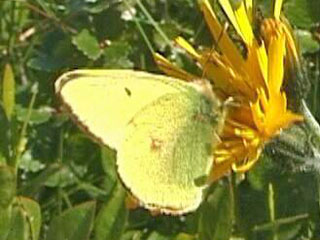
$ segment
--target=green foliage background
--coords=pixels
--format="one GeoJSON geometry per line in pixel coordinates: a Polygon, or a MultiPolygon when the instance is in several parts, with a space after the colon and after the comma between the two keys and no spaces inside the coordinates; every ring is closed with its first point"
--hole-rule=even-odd
{"type": "MultiPolygon", "coordinates": [[[[171,40],[182,34],[196,46],[212,47],[212,41],[196,2],[192,0],[146,0],[141,2],[133,0],[1,0],[0,5],[0,71],[1,75],[0,142],[0,240],[83,240],[88,239],[109,240],[192,240],[257,239],[261,240],[320,239],[319,182],[319,156],[311,156],[303,151],[309,135],[299,135],[298,141],[291,141],[297,152],[290,155],[290,148],[281,148],[281,137],[275,141],[279,151],[270,146],[255,167],[246,176],[232,175],[212,185],[208,190],[202,205],[196,212],[181,217],[163,216],[153,216],[144,209],[127,210],[124,205],[126,193],[119,182],[115,169],[115,154],[112,150],[94,143],[83,134],[60,110],[60,104],[54,93],[54,82],[60,74],[68,70],[78,68],[130,68],[159,72],[152,58],[151,51],[136,23],[142,27],[150,44],[155,50],[163,53],[179,65],[190,71],[197,71],[194,64],[180,50],[173,47],[171,40]]],[[[303,57],[304,80],[297,78],[309,106],[316,119],[320,119],[319,99],[320,59],[320,19],[319,14],[320,2],[315,0],[286,0],[284,4],[284,13],[293,25],[303,57]],[[311,90],[307,92],[307,84],[311,90]]],[[[260,11],[267,16],[271,1],[258,2],[260,11]]],[[[298,136],[299,129],[286,131],[283,136],[298,136]]],[[[212,1],[214,8],[224,17],[216,2],[212,1]]]]}

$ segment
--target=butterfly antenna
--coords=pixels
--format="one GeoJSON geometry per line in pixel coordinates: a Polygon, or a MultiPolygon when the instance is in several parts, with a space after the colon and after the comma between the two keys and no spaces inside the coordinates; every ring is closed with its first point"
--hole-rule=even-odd
{"type": "Polygon", "coordinates": [[[209,54],[204,64],[202,75],[202,78],[204,78],[206,74],[207,68],[211,58],[214,52],[214,51],[219,44],[219,43],[223,36],[227,31],[229,26],[230,25],[226,22],[224,25],[223,29],[222,29],[216,42],[217,43],[214,43],[210,50],[209,54]]]}

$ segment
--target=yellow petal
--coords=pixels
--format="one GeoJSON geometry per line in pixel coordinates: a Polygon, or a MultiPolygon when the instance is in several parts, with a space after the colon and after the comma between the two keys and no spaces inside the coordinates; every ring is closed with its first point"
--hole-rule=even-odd
{"type": "Polygon", "coordinates": [[[176,38],[175,41],[179,46],[187,51],[193,58],[198,59],[200,58],[200,56],[194,48],[183,38],[179,36],[179,37],[176,38]]]}
{"type": "Polygon", "coordinates": [[[232,166],[233,171],[240,173],[242,173],[246,172],[251,169],[254,164],[258,161],[260,155],[260,151],[258,151],[254,157],[249,159],[248,162],[244,163],[245,164],[240,164],[234,163],[232,166]]]}
{"type": "Polygon", "coordinates": [[[239,7],[234,11],[241,34],[239,33],[242,38],[247,44],[251,46],[254,39],[254,35],[253,32],[248,16],[245,8],[244,1],[241,1],[241,3],[239,7]]]}
{"type": "Polygon", "coordinates": [[[268,71],[268,59],[266,49],[264,43],[262,43],[258,48],[258,52],[257,57],[258,55],[258,60],[262,75],[263,79],[264,86],[266,86],[268,85],[267,81],[268,71]]]}
{"type": "Polygon", "coordinates": [[[233,9],[229,1],[230,0],[219,0],[222,7],[226,13],[230,21],[234,26],[236,30],[248,47],[252,57],[254,57],[251,62],[249,59],[249,66],[247,66],[247,72],[254,73],[250,77],[260,84],[255,86],[261,86],[265,87],[267,84],[267,56],[264,44],[259,45],[255,39],[251,25],[246,10],[244,1],[241,1],[239,6],[234,10],[233,9]],[[258,66],[252,66],[252,62],[253,63],[258,66]]]}
{"type": "Polygon", "coordinates": [[[284,128],[288,127],[291,123],[296,122],[300,122],[304,120],[304,117],[301,115],[296,114],[291,112],[292,111],[287,111],[285,118],[287,120],[284,122],[288,123],[284,125],[283,128],[284,128]]]}
{"type": "Polygon", "coordinates": [[[279,36],[275,36],[271,38],[268,51],[269,66],[268,69],[268,78],[269,94],[278,94],[282,85],[283,79],[283,60],[285,52],[285,36],[283,33],[279,33],[279,36]]]}
{"type": "Polygon", "coordinates": [[[251,23],[252,23],[253,17],[253,0],[245,0],[245,4],[248,17],[248,18],[250,22],[251,23]]]}
{"type": "Polygon", "coordinates": [[[258,100],[257,101],[257,102],[251,104],[251,108],[252,112],[253,120],[258,131],[263,132],[265,127],[265,116],[260,107],[260,104],[258,100]]]}
{"type": "Polygon", "coordinates": [[[296,64],[300,65],[300,61],[298,51],[297,46],[294,39],[294,35],[293,31],[291,27],[287,21],[283,16],[282,18],[283,27],[286,37],[286,42],[287,50],[289,55],[288,57],[290,62],[292,62],[292,66],[296,66],[296,64]]]}
{"type": "Polygon", "coordinates": [[[266,88],[268,84],[267,82],[268,62],[267,54],[264,45],[259,46],[257,42],[255,41],[254,41],[252,46],[248,46],[248,54],[246,64],[247,74],[249,75],[249,79],[251,82],[251,86],[252,84],[255,88],[262,88],[260,87],[266,88]]]}
{"type": "Polygon", "coordinates": [[[233,161],[224,161],[220,164],[214,164],[212,168],[212,170],[208,179],[208,182],[211,183],[219,179],[229,173],[230,173],[231,168],[233,161]]]}
{"type": "Polygon", "coordinates": [[[161,70],[167,74],[168,75],[176,78],[181,79],[188,81],[191,81],[199,78],[200,77],[191,74],[176,66],[170,62],[165,58],[161,55],[157,53],[154,53],[153,56],[155,61],[161,70]]]}
{"type": "Polygon", "coordinates": [[[279,20],[280,18],[280,16],[282,5],[283,0],[274,0],[274,7],[273,14],[275,19],[279,20]]]}
{"type": "Polygon", "coordinates": [[[246,10],[244,1],[241,1],[239,5],[235,7],[235,11],[234,9],[231,5],[229,0],[219,0],[220,4],[225,12],[229,20],[232,24],[245,43],[249,45],[251,45],[254,38],[254,37],[251,25],[246,10]]]}
{"type": "MultiPolygon", "coordinates": [[[[183,37],[179,37],[174,40],[180,47],[187,51],[187,53],[197,61],[199,62],[203,70],[203,76],[210,80],[214,81],[215,87],[217,89],[221,89],[224,94],[228,96],[233,94],[237,92],[236,88],[242,91],[246,90],[246,86],[241,87],[238,85],[244,82],[239,81],[228,61],[221,56],[220,54],[213,50],[211,50],[200,55],[197,52],[183,37]]],[[[172,66],[169,67],[172,69],[172,66]]],[[[165,64],[168,65],[168,63],[165,64]]]]}
{"type": "Polygon", "coordinates": [[[237,48],[226,33],[224,29],[219,22],[215,14],[212,9],[210,4],[208,0],[199,0],[200,6],[210,30],[221,51],[226,57],[235,69],[239,72],[243,71],[244,60],[242,56],[237,48]]]}
{"type": "Polygon", "coordinates": [[[230,0],[219,0],[219,2],[221,6],[226,14],[229,20],[236,30],[239,35],[240,35],[243,40],[244,38],[244,37],[241,30],[239,25],[238,24],[236,17],[234,13],[233,8],[229,1],[230,0]]]}
{"type": "MultiPolygon", "coordinates": [[[[219,132],[220,142],[214,150],[214,162],[209,181],[217,180],[232,170],[239,172],[248,171],[257,161],[266,142],[292,123],[304,120],[301,116],[293,113],[287,109],[287,100],[285,92],[281,90],[284,74],[284,57],[290,62],[298,63],[298,55],[290,28],[283,23],[283,18],[280,19],[280,12],[283,0],[274,0],[274,18],[264,20],[261,29],[263,38],[261,43],[256,40],[251,25],[253,14],[252,10],[253,0],[219,0],[221,6],[238,34],[245,44],[246,56],[242,56],[242,52],[238,47],[228,36],[226,27],[222,27],[210,5],[209,0],[198,0],[204,16],[218,48],[210,51],[197,51],[185,40],[180,37],[176,39],[176,43],[181,47],[186,50],[188,54],[196,60],[203,69],[203,75],[214,83],[215,91],[219,91],[219,98],[224,99],[231,96],[237,104],[229,107],[223,130],[219,132]]],[[[197,77],[175,66],[160,55],[154,54],[155,59],[161,69],[170,75],[182,79],[193,80],[197,77]]]]}

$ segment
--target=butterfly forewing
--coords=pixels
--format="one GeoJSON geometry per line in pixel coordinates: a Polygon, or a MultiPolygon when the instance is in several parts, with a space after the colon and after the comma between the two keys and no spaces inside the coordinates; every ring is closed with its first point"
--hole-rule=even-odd
{"type": "Polygon", "coordinates": [[[134,115],[138,111],[146,105],[163,95],[167,93],[177,92],[181,91],[181,86],[175,83],[168,78],[160,76],[155,78],[154,75],[141,72],[121,70],[76,70],[65,74],[60,77],[56,83],[56,90],[67,109],[78,123],[99,141],[115,149],[123,138],[124,128],[134,115]]]}

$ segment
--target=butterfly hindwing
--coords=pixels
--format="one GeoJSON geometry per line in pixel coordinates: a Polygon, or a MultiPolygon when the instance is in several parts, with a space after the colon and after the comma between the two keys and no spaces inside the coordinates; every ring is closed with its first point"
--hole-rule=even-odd
{"type": "Polygon", "coordinates": [[[123,144],[119,149],[117,162],[119,174],[123,181],[134,195],[138,197],[143,204],[150,208],[154,208],[167,213],[176,214],[190,211],[198,207],[202,199],[202,191],[204,186],[197,186],[196,181],[203,176],[208,175],[211,168],[212,161],[211,150],[214,130],[211,124],[210,114],[211,108],[210,103],[206,101],[203,97],[190,91],[184,94],[180,93],[166,94],[150,104],[137,114],[127,126],[125,138],[123,144]]]}

